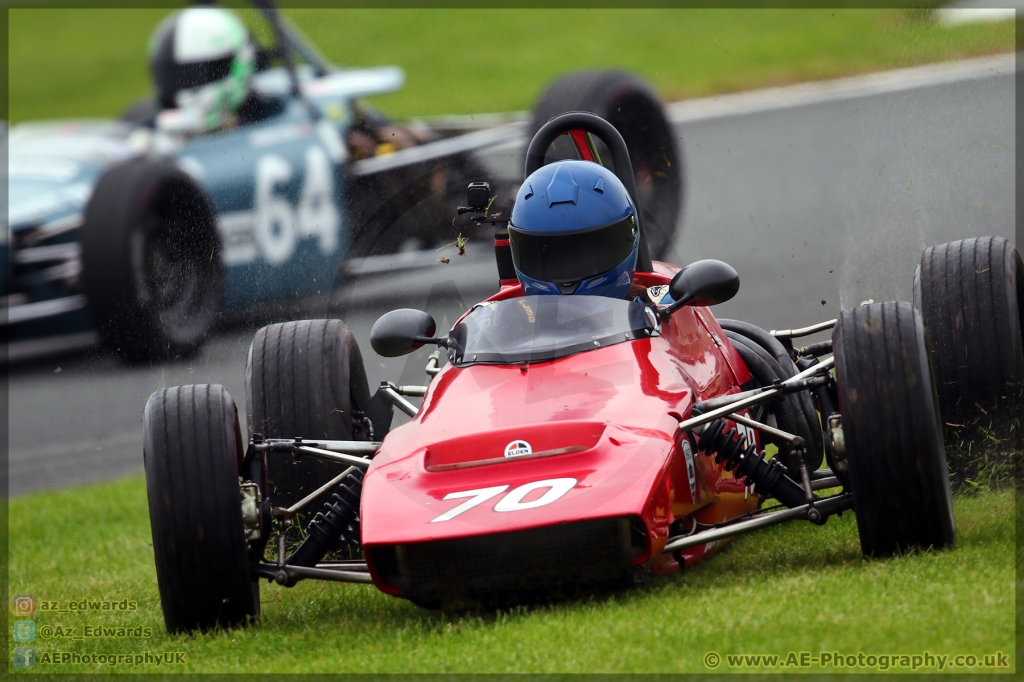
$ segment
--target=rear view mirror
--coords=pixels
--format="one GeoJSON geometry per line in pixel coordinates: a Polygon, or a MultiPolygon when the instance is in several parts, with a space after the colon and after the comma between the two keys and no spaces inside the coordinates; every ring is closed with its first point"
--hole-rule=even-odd
{"type": "Polygon", "coordinates": [[[740,283],[738,274],[733,267],[719,260],[709,259],[691,263],[678,272],[671,281],[668,291],[676,303],[672,305],[673,309],[686,305],[703,306],[711,306],[730,300],[738,291],[740,283]]]}
{"type": "Polygon", "coordinates": [[[436,323],[428,313],[413,309],[399,309],[387,313],[379,318],[374,324],[370,333],[370,344],[374,351],[384,357],[396,357],[410,353],[430,342],[435,342],[436,323]]]}

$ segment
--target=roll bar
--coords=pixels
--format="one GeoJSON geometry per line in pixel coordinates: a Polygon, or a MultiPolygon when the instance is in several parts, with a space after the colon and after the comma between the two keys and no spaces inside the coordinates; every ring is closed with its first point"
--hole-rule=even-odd
{"type": "Polygon", "coordinates": [[[636,185],[628,150],[622,137],[615,127],[606,120],[592,113],[576,111],[564,113],[553,117],[538,130],[528,146],[525,164],[525,177],[542,167],[547,149],[560,135],[575,130],[581,130],[596,136],[606,144],[611,152],[615,168],[615,174],[623,184],[632,199],[637,211],[636,218],[640,235],[639,251],[636,270],[646,272],[654,271],[643,223],[636,185]]]}

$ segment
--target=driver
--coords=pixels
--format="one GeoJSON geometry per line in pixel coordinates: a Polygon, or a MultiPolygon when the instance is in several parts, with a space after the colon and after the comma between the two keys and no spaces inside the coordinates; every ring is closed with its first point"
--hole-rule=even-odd
{"type": "Polygon", "coordinates": [[[196,132],[207,132],[261,118],[266,104],[250,87],[250,80],[256,65],[256,48],[242,21],[231,11],[217,7],[194,7],[179,11],[167,17],[156,29],[149,43],[150,67],[161,109],[182,109],[196,121],[196,132]]]}
{"type": "MultiPolygon", "coordinates": [[[[154,32],[149,43],[150,70],[157,90],[158,109],[178,109],[187,117],[186,127],[190,133],[210,132],[258,121],[281,112],[282,106],[275,98],[261,93],[251,86],[251,77],[255,71],[266,66],[275,53],[259,47],[236,14],[220,7],[194,7],[176,12],[164,19],[154,32]]],[[[424,127],[395,125],[360,101],[351,101],[352,119],[346,138],[352,159],[359,160],[434,141],[436,136],[424,127]]],[[[154,124],[156,113],[149,102],[142,106],[128,110],[122,118],[149,126],[154,124]]],[[[444,177],[435,173],[431,184],[444,186],[444,177]]]]}
{"type": "Polygon", "coordinates": [[[526,295],[545,294],[604,296],[616,298],[633,298],[648,293],[631,285],[638,257],[640,235],[637,226],[637,209],[624,185],[609,169],[591,161],[563,160],[543,166],[528,177],[520,188],[513,207],[508,228],[512,258],[516,273],[526,295]]]}

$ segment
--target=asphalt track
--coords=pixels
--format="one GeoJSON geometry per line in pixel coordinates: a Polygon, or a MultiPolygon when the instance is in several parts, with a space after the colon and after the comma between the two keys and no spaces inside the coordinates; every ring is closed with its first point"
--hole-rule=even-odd
{"type": "MultiPolygon", "coordinates": [[[[1014,85],[1012,56],[949,66],[682,103],[671,107],[684,154],[686,207],[674,244],[673,262],[684,263],[703,258],[726,259],[740,272],[742,284],[738,297],[715,310],[717,316],[743,319],[771,330],[794,327],[834,317],[840,309],[867,300],[909,299],[914,268],[924,246],[964,237],[995,234],[1014,239],[1015,185],[1014,85]]],[[[95,350],[12,364],[9,369],[9,492],[13,495],[113,478],[142,471],[142,407],[154,389],[185,383],[223,383],[245,413],[243,377],[247,349],[255,327],[242,325],[219,332],[197,359],[163,365],[126,367],[114,357],[95,350]]],[[[452,263],[397,275],[365,277],[305,313],[310,316],[337,315],[346,320],[362,346],[372,385],[384,379],[422,384],[426,351],[387,361],[369,350],[368,331],[378,315],[394,307],[418,307],[432,312],[442,329],[468,304],[497,289],[490,245],[470,242],[467,258],[452,257],[452,263]]],[[[495,166],[518,169],[518,159],[507,149],[492,153],[495,166]]]]}

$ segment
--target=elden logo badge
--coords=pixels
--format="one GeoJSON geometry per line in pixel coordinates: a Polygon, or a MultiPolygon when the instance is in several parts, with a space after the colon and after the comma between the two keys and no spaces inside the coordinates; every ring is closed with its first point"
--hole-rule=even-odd
{"type": "Polygon", "coordinates": [[[504,454],[505,458],[532,454],[532,448],[528,442],[521,440],[515,440],[508,444],[505,449],[504,454]]]}

